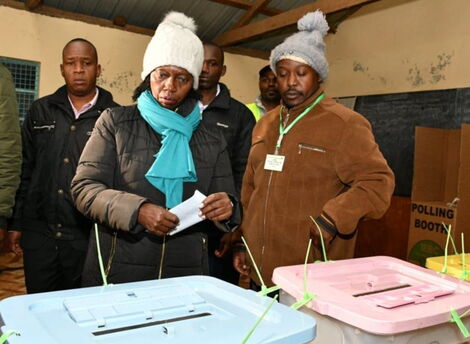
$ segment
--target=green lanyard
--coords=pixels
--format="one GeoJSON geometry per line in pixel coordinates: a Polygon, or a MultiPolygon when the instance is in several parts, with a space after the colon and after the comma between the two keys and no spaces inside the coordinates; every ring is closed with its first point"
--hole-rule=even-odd
{"type": "Polygon", "coordinates": [[[301,113],[291,124],[284,129],[282,118],[282,111],[280,111],[280,118],[279,133],[279,137],[277,141],[276,148],[276,152],[281,146],[281,145],[284,135],[286,135],[295,124],[302,118],[314,107],[325,97],[324,93],[322,93],[316,98],[314,102],[301,113]]]}

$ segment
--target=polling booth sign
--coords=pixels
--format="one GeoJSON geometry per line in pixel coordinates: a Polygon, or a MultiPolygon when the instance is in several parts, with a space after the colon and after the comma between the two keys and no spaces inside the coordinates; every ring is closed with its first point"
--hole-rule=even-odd
{"type": "Polygon", "coordinates": [[[411,201],[411,214],[407,256],[409,261],[424,266],[427,257],[440,256],[444,255],[444,249],[447,238],[447,232],[445,227],[452,229],[452,237],[456,243],[460,243],[460,233],[466,233],[467,237],[470,236],[470,175],[470,158],[466,157],[470,154],[470,125],[463,124],[460,130],[454,130],[420,127],[416,127],[415,140],[413,182],[411,201]]]}

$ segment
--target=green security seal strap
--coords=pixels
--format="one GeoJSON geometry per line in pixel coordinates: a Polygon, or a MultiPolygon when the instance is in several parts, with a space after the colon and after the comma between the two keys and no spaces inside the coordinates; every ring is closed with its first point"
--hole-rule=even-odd
{"type": "Polygon", "coordinates": [[[464,233],[461,233],[461,239],[462,249],[461,254],[457,251],[456,246],[453,239],[451,235],[451,229],[452,231],[451,224],[447,227],[443,222],[442,224],[447,233],[446,246],[445,244],[444,261],[443,266],[440,273],[447,273],[448,249],[448,244],[450,240],[454,250],[454,254],[461,255],[461,261],[462,265],[461,274],[459,278],[465,281],[470,274],[470,269],[466,269],[466,264],[464,242],[464,233]]]}
{"type": "Polygon", "coordinates": [[[243,340],[241,344],[245,344],[251,336],[260,323],[276,301],[278,296],[276,295],[272,300],[268,306],[262,314],[257,320],[253,327],[250,330],[243,340]]]}
{"type": "Polygon", "coordinates": [[[456,310],[452,309],[450,311],[451,315],[451,319],[450,322],[455,322],[459,328],[464,338],[469,338],[470,336],[470,334],[464,323],[463,324],[462,319],[470,313],[470,309],[466,311],[466,312],[459,316],[456,310]]]}
{"type": "Polygon", "coordinates": [[[0,338],[0,344],[6,343],[6,342],[10,336],[14,335],[16,336],[20,336],[20,333],[16,331],[12,330],[6,330],[8,331],[4,332],[0,338]]]}
{"type": "Polygon", "coordinates": [[[104,270],[104,266],[101,253],[100,247],[99,236],[99,232],[97,224],[95,222],[94,226],[96,239],[97,251],[97,256],[98,256],[100,272],[102,277],[104,287],[108,285],[107,281],[107,277],[106,274],[104,270]]]}
{"type": "MultiPolygon", "coordinates": [[[[452,229],[450,224],[448,228],[444,225],[444,229],[445,228],[447,232],[447,236],[446,241],[444,253],[444,263],[442,268],[441,273],[446,273],[447,271],[447,265],[448,253],[448,249],[449,239],[452,238],[451,235],[451,231],[452,229]]],[[[454,248],[455,250],[455,245],[454,248]]],[[[453,243],[453,240],[452,241],[453,243]]]]}
{"type": "Polygon", "coordinates": [[[318,224],[312,216],[310,216],[311,221],[314,223],[319,233],[321,242],[322,250],[325,263],[326,262],[328,261],[323,237],[322,232],[319,225],[318,224]]]}
{"type": "Polygon", "coordinates": [[[450,232],[451,230],[451,226],[450,224],[448,228],[445,224],[446,223],[441,222],[443,226],[443,227],[446,231],[447,235],[451,237],[450,238],[450,241],[453,247],[454,253],[457,254],[458,254],[458,252],[454,241],[452,236],[450,236],[450,232]]]}
{"type": "Polygon", "coordinates": [[[297,310],[308,303],[316,297],[316,295],[314,294],[310,294],[308,291],[308,282],[307,265],[308,259],[310,252],[312,241],[312,239],[310,239],[308,244],[306,258],[305,256],[304,269],[304,276],[303,280],[304,288],[304,292],[303,297],[296,302],[290,307],[294,309],[297,310]]]}
{"type": "Polygon", "coordinates": [[[246,241],[243,236],[241,238],[246,248],[254,267],[258,277],[262,285],[261,284],[261,289],[262,290],[257,293],[263,296],[267,296],[270,293],[276,291],[280,289],[280,287],[275,285],[275,286],[268,288],[265,284],[263,279],[252,254],[246,241]]]}
{"type": "Polygon", "coordinates": [[[461,256],[462,266],[462,270],[460,279],[465,281],[470,274],[470,269],[466,269],[466,265],[464,245],[464,233],[461,233],[462,252],[461,256]]]}

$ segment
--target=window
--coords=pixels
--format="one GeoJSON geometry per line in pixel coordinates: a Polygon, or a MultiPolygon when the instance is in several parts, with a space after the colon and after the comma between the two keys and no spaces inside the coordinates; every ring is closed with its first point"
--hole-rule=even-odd
{"type": "Polygon", "coordinates": [[[38,98],[39,74],[39,63],[23,60],[0,57],[0,62],[4,64],[8,68],[12,75],[15,84],[20,121],[23,121],[24,117],[29,109],[33,101],[38,98]]]}

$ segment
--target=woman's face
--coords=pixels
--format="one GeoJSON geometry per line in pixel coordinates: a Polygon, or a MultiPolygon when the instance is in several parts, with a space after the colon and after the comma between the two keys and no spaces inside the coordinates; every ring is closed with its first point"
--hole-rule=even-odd
{"type": "Polygon", "coordinates": [[[173,66],[163,66],[155,69],[150,76],[150,86],[152,94],[162,107],[172,110],[175,110],[185,98],[193,86],[193,77],[186,69],[173,66]]]}

